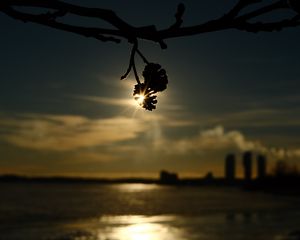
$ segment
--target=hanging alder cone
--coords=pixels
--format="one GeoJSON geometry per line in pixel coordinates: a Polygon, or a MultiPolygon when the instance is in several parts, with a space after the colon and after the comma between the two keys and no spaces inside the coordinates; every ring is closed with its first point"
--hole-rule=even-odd
{"type": "MultiPolygon", "coordinates": [[[[132,49],[129,66],[125,74],[121,76],[121,80],[126,78],[132,69],[137,83],[134,87],[133,94],[134,99],[136,100],[139,105],[147,110],[151,111],[154,109],[156,109],[157,99],[156,93],[164,91],[167,87],[168,82],[168,78],[165,69],[161,68],[161,65],[156,63],[149,63],[148,61],[138,49],[137,40],[136,40],[132,49]],[[144,69],[142,74],[144,78],[143,82],[140,81],[137,71],[135,63],[135,52],[141,57],[143,61],[146,65],[144,69]]],[[[180,5],[178,9],[178,16],[175,18],[180,18],[184,11],[184,6],[180,5]]]]}
{"type": "Polygon", "coordinates": [[[147,87],[151,88],[154,92],[160,92],[166,89],[167,87],[168,82],[168,78],[165,69],[161,69],[161,65],[154,63],[148,63],[145,67],[143,72],[144,82],[145,83],[147,87]]]}
{"type": "Polygon", "coordinates": [[[158,64],[154,63],[148,63],[145,67],[143,73],[144,81],[145,82],[136,84],[134,87],[133,95],[135,100],[139,103],[138,104],[147,110],[151,111],[156,108],[157,101],[157,97],[154,93],[160,92],[166,89],[167,87],[168,82],[168,78],[165,70],[161,68],[162,67],[158,64]]]}
{"type": "Polygon", "coordinates": [[[156,105],[158,101],[156,100],[157,96],[153,94],[155,93],[152,89],[148,87],[143,83],[139,83],[135,85],[133,94],[134,98],[139,104],[141,106],[147,110],[151,111],[154,109],[156,109],[156,105]]]}

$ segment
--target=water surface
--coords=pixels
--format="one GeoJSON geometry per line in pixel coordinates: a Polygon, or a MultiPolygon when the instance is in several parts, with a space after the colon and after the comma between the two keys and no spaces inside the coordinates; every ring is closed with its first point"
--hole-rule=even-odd
{"type": "Polygon", "coordinates": [[[277,196],[254,192],[246,192],[233,188],[159,186],[154,184],[65,184],[1,183],[0,188],[1,193],[0,204],[0,239],[15,240],[21,239],[66,240],[193,240],[253,240],[274,240],[285,239],[286,234],[300,229],[300,200],[294,197],[277,196]]]}

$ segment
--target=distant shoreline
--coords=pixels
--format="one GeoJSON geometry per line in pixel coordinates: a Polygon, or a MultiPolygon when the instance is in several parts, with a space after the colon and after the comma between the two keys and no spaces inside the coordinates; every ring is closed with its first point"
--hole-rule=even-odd
{"type": "Polygon", "coordinates": [[[47,177],[34,177],[15,175],[2,175],[0,178],[0,184],[7,183],[15,183],[24,184],[28,183],[39,184],[153,184],[171,186],[177,186],[210,187],[234,187],[251,192],[260,192],[277,195],[300,196],[299,182],[300,183],[299,178],[280,178],[268,177],[262,180],[260,179],[254,179],[250,181],[246,181],[243,179],[236,179],[233,181],[229,181],[224,178],[215,178],[211,179],[203,178],[186,178],[178,179],[175,181],[164,181],[163,179],[143,178],[117,178],[113,179],[105,178],[94,178],[72,177],[63,177],[59,176],[47,177]]]}
{"type": "Polygon", "coordinates": [[[206,178],[185,178],[179,179],[175,181],[164,181],[158,178],[157,179],[151,178],[138,178],[134,177],[130,178],[95,178],[73,177],[64,177],[60,176],[44,177],[33,177],[17,175],[2,175],[0,178],[0,183],[16,182],[21,183],[26,183],[30,182],[35,183],[100,183],[104,184],[117,183],[139,183],[150,184],[173,185],[193,185],[197,186],[210,185],[221,186],[228,185],[237,186],[241,186],[243,181],[242,179],[238,179],[233,182],[229,183],[223,178],[217,178],[208,181],[206,178]]]}

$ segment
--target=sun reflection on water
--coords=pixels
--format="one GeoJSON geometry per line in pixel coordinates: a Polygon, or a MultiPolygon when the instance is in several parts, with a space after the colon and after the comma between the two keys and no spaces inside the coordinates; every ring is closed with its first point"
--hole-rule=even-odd
{"type": "Polygon", "coordinates": [[[157,224],[145,223],[141,223],[143,224],[135,224],[124,227],[119,229],[116,234],[118,238],[122,238],[130,240],[149,240],[160,239],[163,232],[161,225],[157,224]]]}
{"type": "Polygon", "coordinates": [[[135,183],[126,183],[122,184],[118,184],[113,187],[119,191],[124,192],[130,192],[145,191],[157,189],[159,188],[159,186],[155,184],[151,184],[135,183]]]}
{"type": "Polygon", "coordinates": [[[100,219],[100,223],[107,225],[106,230],[99,232],[98,239],[101,240],[107,239],[122,240],[162,240],[179,239],[182,235],[180,229],[173,227],[170,223],[174,221],[175,216],[138,216],[105,216],[100,219]]]}

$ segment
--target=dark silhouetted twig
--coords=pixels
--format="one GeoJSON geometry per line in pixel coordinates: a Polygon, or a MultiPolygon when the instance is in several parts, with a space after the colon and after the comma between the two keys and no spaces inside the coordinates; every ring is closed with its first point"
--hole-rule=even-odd
{"type": "Polygon", "coordinates": [[[118,16],[112,10],[97,8],[88,8],[71,4],[58,0],[1,0],[0,7],[0,11],[15,19],[21,20],[25,22],[32,22],[40,24],[65,31],[71,32],[103,41],[109,41],[119,43],[123,37],[132,43],[136,40],[143,39],[159,43],[162,48],[168,47],[164,40],[171,38],[194,35],[223,30],[228,29],[233,29],[242,30],[255,33],[263,31],[277,31],[285,28],[298,26],[300,23],[299,18],[295,17],[299,15],[296,11],[291,11],[291,17],[286,19],[276,19],[276,10],[285,9],[292,9],[286,0],[278,0],[266,5],[263,0],[239,0],[235,6],[227,13],[217,19],[191,26],[182,27],[185,6],[181,3],[177,6],[177,11],[175,15],[176,22],[169,27],[158,31],[154,25],[139,27],[135,27],[126,22],[118,16]],[[112,25],[112,28],[106,28],[86,27],[68,24],[63,22],[63,18],[68,14],[84,17],[99,19],[112,25]],[[22,11],[17,7],[32,7],[39,8],[45,13],[39,14],[35,14],[22,11]],[[274,13],[274,21],[270,22],[259,21],[257,18],[270,13],[274,13]],[[257,6],[254,10],[246,11],[249,5],[257,6]],[[256,24],[250,21],[256,19],[256,24]]]}

